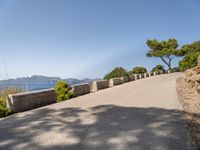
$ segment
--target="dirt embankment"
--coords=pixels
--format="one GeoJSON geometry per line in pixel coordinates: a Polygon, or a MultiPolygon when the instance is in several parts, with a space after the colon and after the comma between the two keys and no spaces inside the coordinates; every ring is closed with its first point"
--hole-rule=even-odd
{"type": "Polygon", "coordinates": [[[189,127],[191,144],[194,149],[200,149],[200,56],[199,58],[197,67],[191,69],[186,71],[183,77],[178,78],[177,81],[177,90],[180,101],[186,113],[185,114],[186,119],[189,127]]]}

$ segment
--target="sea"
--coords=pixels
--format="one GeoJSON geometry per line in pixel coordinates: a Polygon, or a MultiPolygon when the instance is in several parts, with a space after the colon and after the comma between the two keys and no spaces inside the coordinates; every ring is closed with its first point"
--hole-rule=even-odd
{"type": "Polygon", "coordinates": [[[18,87],[22,89],[22,90],[26,92],[39,90],[53,88],[55,84],[9,84],[11,85],[0,84],[0,89],[2,89],[8,87],[18,87]]]}

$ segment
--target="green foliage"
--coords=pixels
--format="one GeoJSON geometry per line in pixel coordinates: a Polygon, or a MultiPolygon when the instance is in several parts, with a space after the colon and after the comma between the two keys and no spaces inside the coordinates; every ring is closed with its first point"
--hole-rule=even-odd
{"type": "Polygon", "coordinates": [[[195,67],[197,65],[197,61],[198,57],[200,54],[200,40],[195,42],[194,42],[190,44],[185,45],[184,44],[181,48],[177,53],[177,55],[182,56],[184,56],[182,60],[179,63],[179,69],[182,71],[184,71],[191,68],[195,67]]]}
{"type": "Polygon", "coordinates": [[[147,73],[147,69],[144,67],[135,67],[128,73],[131,74],[142,74],[147,73]]]}
{"type": "Polygon", "coordinates": [[[21,88],[17,87],[7,87],[0,90],[0,117],[4,117],[10,114],[11,114],[11,113],[7,107],[6,106],[6,100],[9,94],[13,94],[22,92],[23,90],[21,88]]]}
{"type": "Polygon", "coordinates": [[[198,57],[200,54],[200,52],[191,52],[187,53],[184,57],[179,63],[179,67],[180,71],[184,71],[191,68],[195,67],[197,65],[197,61],[198,57]]]}
{"type": "Polygon", "coordinates": [[[160,65],[156,65],[156,66],[152,68],[151,72],[158,72],[162,71],[165,72],[164,66],[160,65]]]}
{"type": "Polygon", "coordinates": [[[169,39],[166,41],[158,41],[154,39],[152,40],[147,40],[146,45],[147,43],[147,46],[151,49],[147,52],[146,56],[149,57],[158,57],[167,65],[170,70],[171,68],[171,62],[173,58],[177,55],[177,51],[178,43],[176,39],[169,39]]]}
{"type": "Polygon", "coordinates": [[[73,97],[73,92],[71,91],[69,91],[67,83],[64,81],[61,80],[57,81],[57,82],[54,87],[54,89],[57,94],[57,102],[60,102],[68,99],[72,97],[73,97]]]}
{"type": "Polygon", "coordinates": [[[179,56],[183,56],[189,53],[194,52],[200,52],[200,40],[198,41],[196,41],[190,44],[184,45],[182,46],[180,50],[178,50],[177,55],[179,56]]]}
{"type": "Polygon", "coordinates": [[[6,106],[6,101],[4,99],[0,98],[0,117],[4,117],[8,115],[9,113],[9,111],[6,106]]]}
{"type": "Polygon", "coordinates": [[[115,68],[109,73],[104,76],[105,77],[103,78],[108,80],[112,78],[121,77],[128,76],[128,72],[123,68],[121,67],[117,67],[115,68]]]}

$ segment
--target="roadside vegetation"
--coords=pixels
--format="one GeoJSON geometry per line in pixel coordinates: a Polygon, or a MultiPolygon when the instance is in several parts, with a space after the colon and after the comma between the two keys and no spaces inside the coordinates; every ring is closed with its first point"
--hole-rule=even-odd
{"type": "MultiPolygon", "coordinates": [[[[166,70],[163,65],[159,64],[152,68],[150,72],[165,72],[168,70],[172,70],[181,71],[183,72],[196,66],[197,64],[197,59],[200,54],[200,40],[198,41],[192,42],[194,43],[184,45],[180,47],[177,40],[173,38],[163,41],[159,41],[155,39],[149,39],[146,41],[146,45],[147,45],[149,49],[146,54],[146,56],[152,58],[150,57],[158,58],[167,66],[166,70]],[[174,67],[172,67],[172,61],[177,57],[182,57],[182,60],[179,61],[178,66],[174,67]]],[[[104,76],[104,79],[116,78],[117,77],[127,76],[133,74],[143,74],[147,72],[147,69],[144,67],[133,67],[133,69],[129,71],[121,67],[116,67],[110,72],[104,76]]]]}
{"type": "Polygon", "coordinates": [[[13,112],[10,112],[8,108],[6,106],[6,100],[8,97],[8,95],[13,94],[19,93],[24,91],[20,88],[18,87],[5,87],[7,88],[0,89],[0,117],[4,117],[12,113],[13,112]]]}
{"type": "Polygon", "coordinates": [[[147,73],[147,69],[144,67],[135,67],[130,71],[129,72],[130,75],[135,74],[142,74],[147,73]]]}
{"type": "Polygon", "coordinates": [[[156,65],[156,66],[152,68],[151,72],[165,72],[167,70],[165,70],[163,65],[156,65]]]}
{"type": "Polygon", "coordinates": [[[61,80],[57,81],[57,82],[54,87],[54,89],[57,94],[57,102],[61,102],[62,101],[67,100],[73,97],[73,92],[70,90],[68,85],[67,82],[61,80]]]}
{"type": "Polygon", "coordinates": [[[108,80],[112,78],[121,77],[128,76],[129,75],[126,69],[125,69],[121,67],[117,67],[115,68],[110,72],[104,76],[105,77],[103,78],[108,80]]]}

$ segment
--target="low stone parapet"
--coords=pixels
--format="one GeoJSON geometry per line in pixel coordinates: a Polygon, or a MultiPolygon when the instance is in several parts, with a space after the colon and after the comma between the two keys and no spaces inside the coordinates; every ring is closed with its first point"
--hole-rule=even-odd
{"type": "Polygon", "coordinates": [[[141,79],[140,78],[139,74],[134,74],[135,78],[135,80],[141,79]]]}
{"type": "Polygon", "coordinates": [[[139,79],[140,79],[144,78],[144,74],[139,74],[139,79]]]}
{"type": "Polygon", "coordinates": [[[149,77],[149,73],[145,73],[144,75],[144,79],[145,78],[149,77]]]}
{"type": "Polygon", "coordinates": [[[129,81],[134,81],[135,79],[135,75],[130,75],[129,77],[129,81]]]}
{"type": "Polygon", "coordinates": [[[154,76],[159,75],[159,72],[153,72],[153,74],[154,76]]]}
{"type": "Polygon", "coordinates": [[[29,110],[33,109],[50,104],[55,103],[56,101],[56,94],[54,90],[55,89],[48,89],[44,90],[36,91],[23,93],[13,94],[9,95],[8,99],[7,100],[7,107],[8,107],[10,111],[15,112],[20,112],[29,110]]]}
{"type": "Polygon", "coordinates": [[[83,83],[85,84],[76,84],[71,86],[71,90],[73,91],[74,95],[73,97],[75,97],[86,94],[90,93],[90,87],[88,83],[83,83]]]}
{"type": "Polygon", "coordinates": [[[109,87],[111,87],[117,85],[122,84],[121,79],[119,78],[113,78],[109,80],[109,87]]]}
{"type": "Polygon", "coordinates": [[[121,82],[124,83],[129,82],[129,77],[120,77],[121,82]]]}
{"type": "Polygon", "coordinates": [[[109,87],[109,81],[107,80],[100,80],[98,81],[93,81],[90,85],[90,90],[91,92],[95,92],[99,90],[104,89],[109,87]]]}

